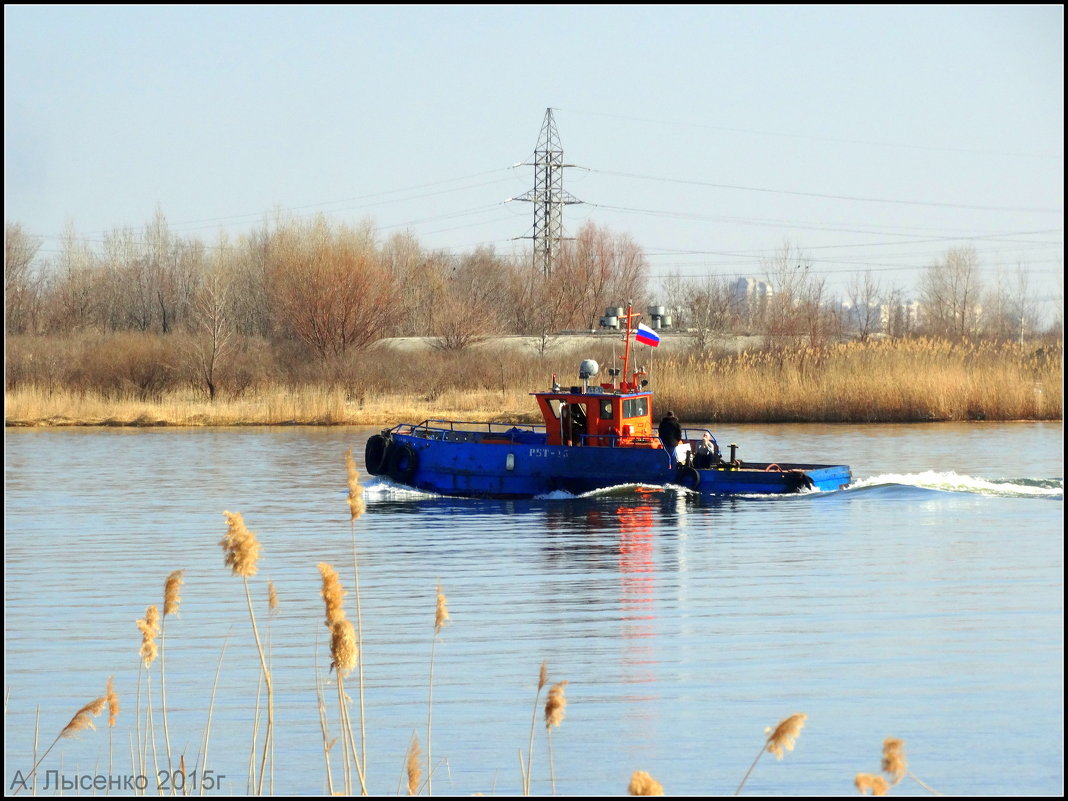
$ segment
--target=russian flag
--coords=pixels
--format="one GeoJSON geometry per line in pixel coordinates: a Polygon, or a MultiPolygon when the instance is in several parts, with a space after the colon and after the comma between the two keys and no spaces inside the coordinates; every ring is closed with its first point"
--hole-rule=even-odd
{"type": "Polygon", "coordinates": [[[656,348],[660,342],[660,336],[652,329],[639,322],[636,332],[636,341],[656,348]]]}

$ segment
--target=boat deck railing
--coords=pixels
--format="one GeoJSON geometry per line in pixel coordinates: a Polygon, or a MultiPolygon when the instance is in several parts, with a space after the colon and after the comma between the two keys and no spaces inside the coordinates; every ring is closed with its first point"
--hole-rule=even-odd
{"type": "Polygon", "coordinates": [[[483,442],[497,438],[506,441],[514,440],[517,434],[538,434],[544,436],[546,426],[539,424],[501,423],[445,420],[425,420],[418,424],[401,424],[394,427],[392,432],[428,439],[455,442],[483,442]]]}

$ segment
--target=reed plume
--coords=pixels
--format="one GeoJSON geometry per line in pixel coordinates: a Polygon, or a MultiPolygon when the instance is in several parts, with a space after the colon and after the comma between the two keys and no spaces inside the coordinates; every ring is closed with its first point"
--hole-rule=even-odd
{"type": "Polygon", "coordinates": [[[417,795],[419,787],[421,775],[420,758],[420,748],[417,735],[413,734],[412,740],[408,749],[406,763],[408,795],[413,796],[417,795]]]}
{"type": "Polygon", "coordinates": [[[169,575],[165,582],[164,595],[164,607],[163,614],[164,618],[168,615],[178,613],[180,602],[180,588],[183,582],[184,570],[176,570],[169,575]]]}
{"type": "Polygon", "coordinates": [[[450,618],[447,607],[447,599],[444,594],[440,582],[437,586],[434,634],[432,642],[428,696],[427,777],[428,795],[432,795],[432,777],[433,773],[432,752],[432,707],[434,662],[437,637],[443,627],[450,618]]]}
{"type": "Polygon", "coordinates": [[[661,796],[665,795],[662,785],[657,781],[648,773],[644,771],[635,771],[632,775],[628,788],[628,794],[632,796],[661,796]]]}
{"type": "Polygon", "coordinates": [[[367,753],[364,690],[362,616],[359,577],[359,564],[356,541],[355,522],[365,511],[366,505],[363,496],[363,490],[358,480],[359,474],[352,456],[352,448],[346,451],[346,463],[348,494],[348,503],[350,511],[350,527],[352,542],[356,615],[356,644],[358,651],[358,675],[360,714],[361,746],[363,757],[362,773],[366,775],[366,757],[367,753]]]}
{"type": "Polygon", "coordinates": [[[346,619],[346,614],[344,610],[344,596],[348,593],[343,588],[338,574],[331,565],[321,561],[318,566],[322,579],[321,595],[324,601],[326,618],[325,623],[326,627],[332,630],[336,624],[346,619]]]}
{"type": "Polygon", "coordinates": [[[331,652],[333,660],[331,668],[336,669],[340,678],[344,678],[356,667],[357,659],[357,652],[355,631],[352,623],[346,619],[341,619],[334,624],[331,631],[331,652]]]}
{"type": "MultiPolygon", "coordinates": [[[[344,608],[344,597],[347,593],[342,586],[338,574],[330,564],[321,561],[318,566],[322,579],[321,592],[325,609],[325,625],[331,630],[331,670],[337,670],[338,701],[343,733],[348,738],[343,740],[343,749],[350,748],[364,794],[366,794],[366,781],[359,753],[356,748],[343,687],[343,679],[356,667],[359,657],[359,651],[355,629],[346,616],[344,608]]],[[[348,758],[346,754],[345,761],[346,784],[349,784],[348,758]]],[[[347,786],[346,791],[351,792],[347,786]]]]}
{"type": "Polygon", "coordinates": [[[443,592],[440,584],[437,584],[437,590],[435,624],[435,635],[439,633],[442,628],[450,619],[447,607],[447,599],[443,592]]]}
{"type": "Polygon", "coordinates": [[[366,504],[363,498],[363,489],[359,483],[358,478],[359,474],[352,456],[352,450],[350,447],[346,453],[346,459],[348,494],[348,503],[352,520],[359,518],[366,509],[366,504]]]}
{"type": "MultiPolygon", "coordinates": [[[[108,705],[108,696],[106,695],[90,702],[77,711],[70,721],[59,733],[48,748],[35,762],[29,774],[22,779],[19,786],[11,795],[17,795],[35,775],[38,768],[51,751],[60,740],[74,738],[82,731],[86,729],[95,729],[92,718],[98,716],[108,705]]],[[[13,789],[16,784],[12,784],[13,789]]]]}
{"type": "Polygon", "coordinates": [[[907,776],[933,795],[942,795],[929,786],[908,769],[908,763],[904,750],[905,741],[898,738],[889,737],[884,740],[882,756],[882,770],[892,778],[892,786],[898,784],[907,776]]]}
{"type": "Polygon", "coordinates": [[[545,720],[547,730],[554,726],[559,727],[565,717],[566,699],[564,692],[564,688],[569,682],[565,680],[553,685],[550,689],[548,695],[548,699],[545,706],[545,720]]]}
{"type": "Polygon", "coordinates": [[[106,699],[109,712],[108,727],[114,728],[120,708],[118,696],[113,687],[113,677],[108,678],[106,688],[106,699]]]}
{"type": "Polygon", "coordinates": [[[279,604],[277,592],[275,584],[272,582],[268,582],[268,607],[269,613],[278,613],[279,604]]]}
{"type": "Polygon", "coordinates": [[[167,715],[166,687],[165,682],[165,623],[168,615],[177,615],[180,604],[180,588],[183,582],[184,570],[177,570],[170,573],[165,582],[164,591],[163,618],[160,628],[161,696],[162,713],[168,769],[171,765],[171,747],[169,737],[169,729],[167,715]]]}
{"type": "Polygon", "coordinates": [[[248,578],[256,574],[261,547],[254,534],[246,528],[241,513],[223,512],[227,522],[227,533],[218,544],[223,548],[225,565],[231,568],[232,574],[242,577],[250,619],[259,656],[266,690],[268,711],[263,753],[261,761],[257,795],[262,793],[267,757],[272,744],[274,718],[273,713],[273,685],[265,654],[256,624],[248,578]]]}
{"type": "Polygon", "coordinates": [[[96,699],[83,707],[78,711],[67,725],[60,733],[59,737],[72,738],[85,729],[95,729],[92,718],[98,716],[108,704],[108,697],[104,696],[96,699]]]}
{"type": "Polygon", "coordinates": [[[864,773],[857,773],[854,784],[861,795],[866,795],[870,792],[872,796],[882,796],[887,794],[890,786],[886,780],[881,776],[864,773]]]}
{"type": "Polygon", "coordinates": [[[551,730],[553,726],[559,727],[565,716],[566,698],[564,694],[564,688],[569,683],[565,680],[556,683],[550,687],[545,708],[545,717],[546,733],[548,744],[551,783],[553,794],[556,794],[551,730]]]}
{"type": "Polygon", "coordinates": [[[526,767],[523,770],[523,783],[524,795],[530,795],[530,770],[532,761],[533,743],[535,727],[535,722],[539,705],[540,694],[542,690],[548,682],[547,661],[543,660],[540,666],[530,732],[530,740],[528,748],[528,755],[526,767]]]}
{"type": "Polygon", "coordinates": [[[114,689],[113,681],[113,677],[109,677],[106,686],[106,699],[109,713],[108,722],[108,767],[110,776],[112,770],[113,738],[113,731],[120,708],[118,696],[114,689]]]}
{"type": "Polygon", "coordinates": [[[137,626],[142,635],[142,642],[140,653],[144,667],[148,669],[158,656],[158,647],[154,641],[160,632],[159,623],[160,619],[158,609],[155,605],[150,605],[146,610],[145,617],[136,621],[137,626]]]}
{"type": "Polygon", "coordinates": [[[768,735],[763,746],[734,793],[738,795],[765,750],[776,755],[781,760],[784,756],[785,751],[793,750],[795,742],[808,716],[799,712],[781,721],[773,731],[769,728],[765,730],[768,735]]]}
{"type": "Polygon", "coordinates": [[[882,770],[891,776],[893,786],[899,784],[907,774],[907,761],[904,751],[904,741],[897,738],[889,737],[884,740],[882,758],[882,770]]]}
{"type": "MultiPolygon", "coordinates": [[[[147,750],[147,743],[142,742],[141,731],[140,700],[141,676],[144,671],[148,670],[158,655],[158,647],[154,641],[159,632],[159,614],[156,605],[147,606],[144,618],[136,620],[136,625],[142,636],[142,640],[139,652],[140,659],[138,675],[136,702],[137,753],[142,761],[138,767],[140,773],[144,775],[144,755],[147,750]]],[[[148,698],[146,703],[151,707],[150,677],[147,687],[148,698]]],[[[146,737],[148,732],[146,723],[146,737]]]]}
{"type": "Polygon", "coordinates": [[[807,718],[805,714],[799,713],[791,716],[779,723],[768,739],[767,750],[776,755],[777,759],[782,760],[784,756],[784,751],[792,751],[796,740],[807,718]]]}
{"type": "Polygon", "coordinates": [[[257,564],[261,547],[254,534],[246,528],[241,514],[224,511],[224,515],[227,520],[228,531],[219,544],[225,551],[225,565],[231,568],[233,575],[237,575],[247,579],[257,573],[257,564]]]}

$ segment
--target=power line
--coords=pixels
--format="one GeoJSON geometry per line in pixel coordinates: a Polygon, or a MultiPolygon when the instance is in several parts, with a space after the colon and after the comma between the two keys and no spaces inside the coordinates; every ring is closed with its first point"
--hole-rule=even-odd
{"type": "Polygon", "coordinates": [[[591,168],[591,172],[607,175],[668,183],[710,187],[715,188],[826,199],[843,200],[858,202],[940,207],[973,210],[1063,214],[1063,209],[985,206],[979,205],[955,204],[941,202],[892,199],[805,192],[798,191],[716,183],[712,182],[652,176],[591,168]]]}

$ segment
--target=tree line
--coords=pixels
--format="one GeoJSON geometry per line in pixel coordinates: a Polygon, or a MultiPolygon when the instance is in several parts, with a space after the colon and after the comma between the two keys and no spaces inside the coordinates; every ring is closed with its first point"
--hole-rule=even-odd
{"type": "MultiPolygon", "coordinates": [[[[508,334],[540,337],[543,344],[563,330],[596,330],[606,307],[633,305],[641,311],[653,297],[647,257],[630,236],[588,223],[562,244],[552,272],[547,276],[530,258],[499,254],[489,247],[458,255],[424,248],[410,232],[380,238],[371,223],[343,224],[321,216],[299,220],[279,218],[237,239],[222,235],[211,243],[173,233],[160,212],[140,231],[119,228],[92,245],[69,232],[52,255],[41,253],[41,241],[9,221],[5,228],[5,333],[9,344],[29,338],[97,337],[99,342],[143,350],[142,361],[150,365],[155,353],[180,351],[183,370],[211,397],[233,379],[233,365],[253,358],[284,366],[272,373],[283,380],[328,376],[373,342],[388,337],[428,337],[439,349],[457,351],[487,337],[508,334]]],[[[775,338],[802,336],[811,343],[842,335],[870,336],[1020,339],[1041,333],[1022,269],[1012,286],[983,287],[974,249],[951,250],[925,272],[912,304],[900,288],[883,286],[870,272],[857,276],[844,299],[833,296],[805,256],[789,245],[763,264],[764,291],[741,292],[737,280],[711,276],[697,281],[671,275],[655,293],[673,312],[672,326],[689,332],[696,349],[709,349],[717,336],[746,333],[775,338]]],[[[1060,319],[1048,333],[1059,336],[1060,319]]]]}

